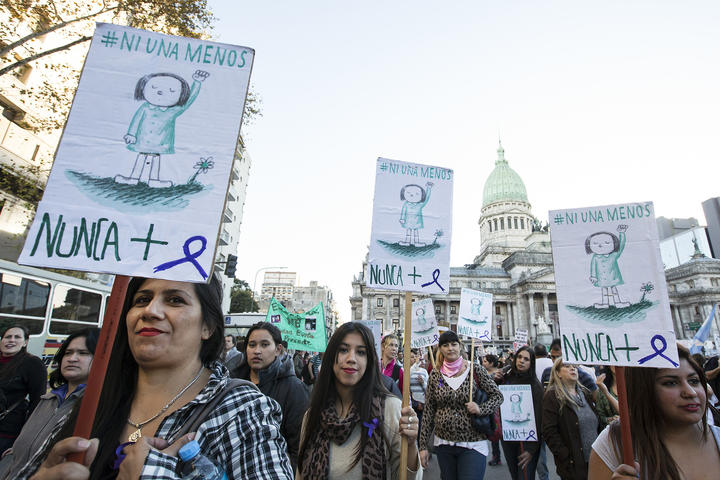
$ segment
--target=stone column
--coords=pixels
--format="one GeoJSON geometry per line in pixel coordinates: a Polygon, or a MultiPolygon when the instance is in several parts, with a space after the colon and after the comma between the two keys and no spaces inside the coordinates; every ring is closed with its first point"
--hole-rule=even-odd
{"type": "Polygon", "coordinates": [[[368,315],[369,311],[368,306],[368,299],[365,295],[362,298],[362,311],[361,309],[362,314],[361,319],[364,321],[369,320],[368,315]]]}
{"type": "Polygon", "coordinates": [[[386,323],[392,325],[392,313],[391,309],[392,299],[392,294],[383,300],[386,302],[386,323]]]}
{"type": "Polygon", "coordinates": [[[532,324],[535,318],[534,303],[534,292],[528,294],[529,302],[529,316],[527,330],[528,328],[528,334],[529,338],[535,338],[536,334],[535,330],[532,324]]]}
{"type": "Polygon", "coordinates": [[[448,325],[448,327],[451,323],[450,316],[450,300],[445,300],[445,318],[448,325]]]}
{"type": "Polygon", "coordinates": [[[543,295],[544,313],[544,319],[546,323],[549,323],[550,321],[548,298],[548,294],[543,292],[542,297],[543,295]]]}

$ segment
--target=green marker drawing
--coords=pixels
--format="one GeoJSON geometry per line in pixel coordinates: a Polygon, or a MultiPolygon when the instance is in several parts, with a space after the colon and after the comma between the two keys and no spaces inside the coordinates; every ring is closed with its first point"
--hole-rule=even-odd
{"type": "Polygon", "coordinates": [[[431,191],[433,185],[432,181],[425,184],[426,190],[416,184],[409,184],[404,186],[401,190],[400,195],[400,199],[404,201],[401,211],[399,222],[406,230],[405,241],[399,243],[399,245],[406,246],[424,247],[427,245],[419,240],[419,230],[424,229],[424,224],[422,211],[430,199],[431,191]]]}
{"type": "Polygon", "coordinates": [[[593,253],[590,266],[590,282],[595,286],[601,288],[601,302],[593,304],[595,308],[607,309],[611,306],[618,308],[625,308],[630,306],[630,302],[623,302],[620,297],[616,286],[625,284],[617,263],[624,249],[626,242],[625,232],[629,226],[620,224],[617,228],[619,237],[613,233],[601,231],[592,234],[585,240],[585,250],[587,254],[593,253]]]}

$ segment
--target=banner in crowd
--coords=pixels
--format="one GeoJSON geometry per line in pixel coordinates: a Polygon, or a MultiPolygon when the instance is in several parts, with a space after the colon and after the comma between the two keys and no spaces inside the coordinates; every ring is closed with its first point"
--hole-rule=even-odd
{"type": "Polygon", "coordinates": [[[452,170],[440,167],[407,163],[378,157],[376,168],[376,177],[371,238],[366,276],[366,285],[372,288],[418,292],[428,294],[447,294],[449,290],[449,271],[452,217],[453,183],[454,174],[452,170]]]}
{"type": "Polygon", "coordinates": [[[296,350],[324,352],[327,344],[325,324],[325,318],[323,304],[319,303],[311,309],[301,314],[291,313],[276,299],[272,298],[269,305],[266,320],[280,329],[282,335],[282,339],[288,342],[288,348],[296,350]]]}
{"type": "Polygon", "coordinates": [[[432,301],[433,300],[429,298],[416,301],[412,303],[412,327],[411,348],[420,348],[437,344],[439,340],[439,332],[432,301]]]}
{"type": "Polygon", "coordinates": [[[373,335],[374,343],[379,362],[381,361],[382,355],[381,351],[382,329],[382,320],[368,320],[358,322],[367,326],[371,331],[373,335]]]}
{"type": "Polygon", "coordinates": [[[601,364],[666,368],[678,366],[676,340],[669,305],[664,269],[660,254],[653,202],[636,203],[550,211],[549,215],[563,357],[568,363],[601,364]]]}
{"type": "Polygon", "coordinates": [[[535,422],[535,418],[534,405],[532,399],[531,385],[500,385],[499,387],[504,399],[501,405],[502,433],[504,441],[538,441],[538,429],[535,422]]]}
{"type": "Polygon", "coordinates": [[[493,298],[492,294],[478,291],[462,287],[461,292],[457,330],[457,334],[467,336],[486,341],[492,341],[493,313],[493,298]]]}
{"type": "Polygon", "coordinates": [[[187,281],[206,281],[213,270],[215,248],[237,145],[254,53],[251,48],[160,34],[114,24],[98,23],[45,191],[18,262],[22,264],[187,281]]]}

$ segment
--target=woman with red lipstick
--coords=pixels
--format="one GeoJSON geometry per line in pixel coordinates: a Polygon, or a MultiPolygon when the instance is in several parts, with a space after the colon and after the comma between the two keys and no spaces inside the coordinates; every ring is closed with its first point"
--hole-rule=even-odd
{"type": "Polygon", "coordinates": [[[401,434],[408,439],[407,479],[414,480],[420,467],[416,443],[418,421],[411,407],[401,408],[401,401],[387,391],[380,379],[380,373],[372,332],[360,322],[349,322],[340,326],[329,340],[311,399],[310,407],[304,418],[298,460],[297,480],[387,480],[399,478],[401,434]]]}
{"type": "Polygon", "coordinates": [[[590,480],[636,480],[640,478],[646,480],[706,480],[717,479],[720,471],[720,427],[708,425],[706,413],[707,406],[706,387],[707,382],[703,370],[691,357],[687,349],[678,344],[679,367],[662,369],[635,367],[626,369],[626,380],[634,454],[637,460],[633,466],[622,464],[621,452],[622,446],[619,421],[614,422],[601,433],[593,445],[590,460],[590,480]]]}
{"type": "Polygon", "coordinates": [[[556,360],[551,370],[548,388],[543,397],[542,422],[542,434],[555,459],[558,475],[564,480],[583,480],[587,479],[591,447],[598,434],[599,421],[591,393],[578,380],[578,371],[575,365],[564,363],[562,357],[556,360]]]}
{"type": "Polygon", "coordinates": [[[221,286],[217,278],[213,276],[208,284],[137,278],[130,280],[92,431],[93,441],[71,436],[78,413],[76,407],[63,427],[49,435],[49,439],[20,472],[17,478],[50,479],[68,478],[91,479],[183,478],[184,465],[178,457],[178,450],[193,437],[200,444],[201,452],[221,467],[230,479],[246,478],[249,471],[259,478],[291,480],[292,472],[286,453],[286,444],[280,432],[281,410],[276,402],[245,382],[230,382],[227,370],[220,360],[224,342],[221,286]],[[86,465],[65,461],[67,453],[86,451],[86,465]]]}
{"type": "Polygon", "coordinates": [[[26,350],[30,334],[25,326],[14,325],[5,329],[0,340],[0,454],[11,447],[21,430],[29,413],[33,411],[46,390],[47,380],[47,372],[43,363],[39,358],[29,354],[26,350]]]}
{"type": "Polygon", "coordinates": [[[287,443],[289,456],[294,470],[297,463],[297,457],[302,420],[308,405],[308,394],[302,382],[295,375],[292,357],[279,355],[282,338],[280,330],[273,324],[266,322],[258,322],[249,329],[243,351],[247,360],[229,374],[233,377],[248,380],[257,385],[261,392],[272,398],[280,404],[283,414],[281,426],[281,432],[287,443]]]}

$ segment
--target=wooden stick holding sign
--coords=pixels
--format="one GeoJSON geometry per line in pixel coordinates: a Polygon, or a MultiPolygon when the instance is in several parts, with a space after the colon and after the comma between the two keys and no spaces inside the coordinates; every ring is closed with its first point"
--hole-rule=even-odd
{"type": "Polygon", "coordinates": [[[473,402],[473,393],[474,387],[473,389],[474,383],[473,384],[474,358],[474,336],[471,340],[471,348],[470,363],[469,367],[470,369],[469,373],[470,379],[470,387],[469,402],[473,402]]]}
{"type": "MultiPolygon", "coordinates": [[[[410,360],[411,352],[412,326],[412,292],[405,292],[405,316],[403,340],[403,369],[404,373],[403,377],[402,394],[402,407],[404,408],[410,405],[410,372],[411,364],[410,360]]],[[[400,476],[400,480],[406,480],[407,476],[408,450],[408,439],[403,435],[401,437],[401,453],[400,476]]]]}
{"type": "Polygon", "coordinates": [[[630,466],[634,466],[634,455],[632,441],[630,422],[629,409],[627,399],[627,395],[625,375],[625,367],[615,366],[615,377],[618,395],[620,421],[621,425],[621,435],[623,451],[623,463],[630,466]]]}
{"type": "MultiPolygon", "coordinates": [[[[80,407],[73,435],[87,439],[91,438],[92,428],[109,361],[112,351],[130,277],[118,274],[115,278],[97,345],[84,394],[80,400],[80,407]]],[[[67,460],[82,464],[86,452],[77,452],[69,455],[67,460]]]]}

